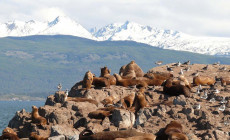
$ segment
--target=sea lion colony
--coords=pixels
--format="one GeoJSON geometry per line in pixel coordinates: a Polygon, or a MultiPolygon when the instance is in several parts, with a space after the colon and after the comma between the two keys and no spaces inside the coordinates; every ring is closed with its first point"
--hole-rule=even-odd
{"type": "MultiPolygon", "coordinates": [[[[209,73],[209,69],[212,67],[221,67],[214,64],[209,66],[209,65],[202,67],[197,67],[196,70],[191,68],[190,61],[186,62],[182,64],[178,62],[170,66],[166,66],[159,67],[156,72],[153,68],[145,74],[142,70],[133,60],[130,63],[121,67],[119,73],[111,75],[111,70],[106,67],[102,68],[100,77],[96,77],[91,71],[87,71],[82,81],[75,84],[72,88],[69,95],[65,93],[60,94],[60,102],[65,104],[67,102],[88,102],[97,106],[100,105],[97,109],[88,113],[89,118],[103,121],[106,117],[111,117],[113,113],[116,109],[120,109],[127,110],[134,113],[137,118],[140,109],[162,105],[171,106],[173,102],[168,99],[167,98],[157,102],[151,102],[147,96],[149,91],[160,89],[159,92],[167,97],[184,95],[187,98],[193,98],[196,96],[203,97],[204,91],[208,91],[210,97],[205,99],[208,100],[210,98],[219,96],[214,94],[216,90],[216,86],[221,86],[223,90],[228,90],[228,86],[230,83],[229,71],[224,68],[224,75],[217,73],[209,73]],[[85,94],[90,90],[96,88],[104,90],[108,89],[112,86],[122,86],[131,89],[136,89],[126,96],[118,95],[111,95],[99,101],[92,99],[92,97],[85,95],[85,97],[75,97],[76,91],[80,91],[85,94]],[[189,71],[193,71],[194,72],[188,75],[189,71]]],[[[92,140],[101,139],[121,139],[134,140],[147,139],[152,140],[156,139],[163,140],[186,140],[190,138],[183,132],[183,122],[173,121],[164,126],[161,126],[162,130],[157,133],[141,133],[134,130],[120,131],[106,131],[98,133],[94,133],[90,130],[86,129],[80,133],[79,138],[83,140],[86,139],[94,139],[92,140]]],[[[39,112],[37,107],[33,106],[31,116],[31,123],[36,125],[39,129],[43,129],[44,131],[49,130],[49,118],[42,116],[39,112]]],[[[50,132],[45,135],[40,135],[35,132],[31,131],[30,135],[30,139],[44,140],[48,138],[50,132]]],[[[5,134],[3,132],[2,138],[5,134]]]]}

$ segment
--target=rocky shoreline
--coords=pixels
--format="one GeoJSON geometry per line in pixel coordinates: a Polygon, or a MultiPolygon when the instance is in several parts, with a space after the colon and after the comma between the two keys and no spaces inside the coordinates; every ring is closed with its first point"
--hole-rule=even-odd
{"type": "MultiPolygon", "coordinates": [[[[214,87],[221,92],[215,94],[215,101],[211,102],[209,98],[204,99],[200,97],[204,95],[204,90],[197,94],[197,86],[191,87],[191,97],[185,97],[184,95],[176,96],[170,96],[163,93],[163,86],[148,86],[144,92],[146,100],[150,106],[142,108],[136,112],[135,112],[117,107],[121,99],[133,93],[137,93],[139,90],[136,86],[126,87],[112,85],[108,88],[95,88],[93,87],[87,90],[83,89],[76,84],[71,89],[67,97],[81,97],[96,100],[98,105],[88,102],[83,102],[65,101],[65,91],[58,91],[52,95],[48,96],[45,105],[39,108],[39,114],[44,117],[45,117],[48,122],[46,127],[35,125],[31,119],[31,113],[24,110],[18,111],[9,123],[8,126],[16,131],[19,138],[29,138],[31,132],[37,132],[39,136],[49,137],[50,140],[61,139],[69,139],[74,140],[79,138],[79,134],[85,129],[90,130],[95,133],[106,131],[113,131],[133,129],[139,132],[148,133],[158,135],[166,125],[175,120],[182,124],[184,133],[185,133],[189,140],[196,140],[200,139],[205,140],[213,139],[220,140],[225,140],[230,139],[230,85],[222,86],[219,81],[214,87]],[[110,115],[100,119],[89,118],[89,113],[105,107],[101,102],[106,98],[112,96],[117,97],[114,101],[114,108],[110,115]],[[225,97],[226,101],[224,110],[219,110],[222,104],[221,101],[225,97]]],[[[173,67],[173,71],[174,77],[178,77],[181,70],[189,66],[190,70],[183,73],[190,83],[192,83],[193,73],[199,72],[200,75],[214,77],[229,76],[230,72],[229,73],[230,65],[210,65],[206,71],[202,69],[207,65],[199,64],[175,66],[174,64],[168,64],[168,66],[173,67]],[[227,70],[221,70],[219,69],[226,66],[227,70]]],[[[164,65],[148,70],[153,71],[167,72],[166,65],[164,65]]],[[[202,89],[207,89],[211,92],[215,92],[208,86],[202,86],[202,89]]]]}

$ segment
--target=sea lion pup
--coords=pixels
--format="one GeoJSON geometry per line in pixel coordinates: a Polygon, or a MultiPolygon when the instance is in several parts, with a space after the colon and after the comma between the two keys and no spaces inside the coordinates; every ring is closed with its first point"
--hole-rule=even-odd
{"type": "Polygon", "coordinates": [[[144,136],[136,136],[125,138],[117,138],[114,140],[155,140],[156,138],[156,136],[155,135],[146,133],[144,136]]]}
{"type": "Polygon", "coordinates": [[[167,80],[162,84],[163,86],[163,92],[169,95],[173,96],[186,95],[184,96],[188,97],[190,96],[190,92],[188,87],[181,85],[173,85],[173,79],[171,78],[167,80]]]}
{"type": "Polygon", "coordinates": [[[85,129],[85,130],[82,131],[79,135],[79,140],[113,140],[117,138],[126,138],[136,136],[144,136],[147,134],[139,132],[138,132],[135,130],[128,130],[112,131],[106,131],[95,133],[95,134],[90,130],[85,129]]]}
{"type": "Polygon", "coordinates": [[[101,73],[100,77],[103,77],[108,78],[110,85],[116,85],[116,78],[112,75],[110,75],[111,71],[111,70],[106,67],[102,68],[101,69],[101,73]]]}
{"type": "Polygon", "coordinates": [[[19,140],[19,137],[18,137],[16,132],[12,129],[8,127],[6,127],[2,132],[2,136],[0,136],[0,140],[19,140]]]}
{"type": "Polygon", "coordinates": [[[184,134],[183,133],[182,126],[179,122],[175,121],[171,121],[164,129],[160,134],[159,133],[156,139],[159,140],[188,140],[188,137],[184,134]]]}
{"type": "Polygon", "coordinates": [[[138,85],[142,87],[147,87],[148,86],[147,83],[142,80],[132,79],[121,79],[123,78],[119,75],[115,73],[114,75],[117,80],[117,85],[123,86],[126,87],[131,86],[138,85]]]}
{"type": "Polygon", "coordinates": [[[92,84],[96,87],[105,87],[109,88],[110,87],[110,83],[108,78],[102,77],[93,77],[93,81],[92,84]]]}
{"type": "Polygon", "coordinates": [[[121,98],[122,107],[124,108],[128,108],[132,107],[132,106],[134,102],[135,96],[135,92],[132,92],[132,93],[128,95],[122,99],[121,98]]]}
{"type": "Polygon", "coordinates": [[[32,122],[36,124],[41,125],[43,126],[47,124],[47,120],[43,117],[39,115],[38,110],[38,108],[36,106],[32,106],[32,112],[31,116],[32,118],[32,122]]]}
{"type": "Polygon", "coordinates": [[[104,106],[109,105],[110,105],[114,104],[114,100],[118,98],[115,96],[110,96],[108,97],[101,101],[101,102],[104,106]]]}
{"type": "Polygon", "coordinates": [[[69,101],[80,102],[88,102],[96,105],[97,106],[98,106],[98,102],[95,100],[86,98],[76,97],[67,97],[66,96],[65,101],[69,101]]]}
{"type": "Polygon", "coordinates": [[[85,74],[85,75],[82,82],[83,88],[85,88],[87,90],[91,88],[93,81],[94,74],[92,73],[90,72],[92,71],[87,71],[85,74]]]}
{"type": "Polygon", "coordinates": [[[144,76],[144,72],[143,71],[135,62],[136,61],[132,61],[128,64],[127,64],[122,75],[122,76],[126,76],[130,74],[130,70],[134,70],[136,77],[143,77],[144,76]]]}
{"type": "Polygon", "coordinates": [[[191,89],[191,85],[188,81],[184,76],[185,75],[181,75],[177,78],[180,80],[184,82],[185,86],[189,88],[190,89],[191,89]]]}
{"type": "Polygon", "coordinates": [[[202,85],[214,85],[216,81],[215,78],[204,76],[196,76],[194,77],[193,78],[193,85],[197,86],[202,85]]]}
{"type": "Polygon", "coordinates": [[[34,132],[31,132],[30,135],[30,140],[48,140],[49,137],[43,137],[36,134],[38,133],[34,132]]]}

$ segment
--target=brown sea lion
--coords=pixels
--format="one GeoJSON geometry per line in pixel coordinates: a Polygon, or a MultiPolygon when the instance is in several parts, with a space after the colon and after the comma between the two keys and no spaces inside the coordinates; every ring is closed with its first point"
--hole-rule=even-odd
{"type": "Polygon", "coordinates": [[[6,127],[2,132],[2,136],[0,136],[0,140],[19,140],[19,136],[18,138],[17,134],[12,128],[6,127]]]}
{"type": "Polygon", "coordinates": [[[101,101],[102,104],[106,106],[106,105],[110,105],[114,103],[113,102],[117,97],[114,96],[110,96],[101,101]]]}
{"type": "Polygon", "coordinates": [[[105,87],[109,88],[110,87],[110,83],[108,78],[102,77],[93,77],[93,81],[92,84],[96,87],[105,87]]]}
{"type": "Polygon", "coordinates": [[[111,70],[106,67],[102,68],[101,69],[101,73],[100,77],[104,77],[108,79],[110,84],[111,85],[116,85],[116,78],[112,75],[111,74],[110,76],[111,70]]]}
{"type": "Polygon", "coordinates": [[[94,134],[92,131],[86,129],[82,131],[79,135],[79,140],[113,140],[117,138],[126,138],[136,136],[144,136],[147,134],[145,133],[138,132],[135,130],[128,130],[112,131],[107,131],[99,132],[94,134]]]}
{"type": "Polygon", "coordinates": [[[155,135],[146,133],[144,136],[136,136],[125,138],[117,138],[114,140],[155,140],[156,138],[156,136],[155,135]]]}
{"type": "Polygon", "coordinates": [[[161,72],[149,72],[145,74],[144,77],[147,77],[151,79],[157,79],[166,80],[173,77],[173,74],[169,73],[161,72]]]}
{"type": "Polygon", "coordinates": [[[128,108],[132,107],[132,106],[134,102],[135,96],[135,92],[132,92],[131,94],[127,96],[122,99],[121,100],[122,105],[124,108],[128,108]]]}
{"type": "Polygon", "coordinates": [[[197,86],[202,85],[214,85],[216,81],[215,82],[215,78],[204,76],[195,76],[193,79],[193,85],[197,86]]]}
{"type": "Polygon", "coordinates": [[[184,96],[188,97],[190,96],[190,92],[188,87],[181,85],[173,85],[173,80],[172,78],[167,80],[162,84],[163,86],[163,92],[169,95],[173,96],[186,95],[184,96]]]}
{"type": "Polygon", "coordinates": [[[30,140],[48,140],[49,137],[43,137],[36,134],[38,133],[34,132],[31,132],[30,135],[30,140]]]}
{"type": "Polygon", "coordinates": [[[31,112],[32,121],[33,123],[44,126],[45,125],[47,124],[47,120],[43,117],[39,115],[38,110],[39,109],[35,106],[32,106],[32,114],[31,112]]]}
{"type": "Polygon", "coordinates": [[[223,86],[230,85],[230,77],[222,77],[220,79],[222,87],[223,86]]]}
{"type": "Polygon", "coordinates": [[[130,79],[121,79],[123,78],[119,75],[115,73],[114,76],[116,77],[117,81],[117,85],[123,86],[126,87],[131,86],[138,85],[142,87],[147,87],[148,86],[146,82],[142,80],[130,79]]]}
{"type": "Polygon", "coordinates": [[[87,71],[85,74],[84,78],[83,79],[82,84],[83,88],[86,88],[86,90],[90,89],[92,85],[93,81],[94,74],[92,73],[90,72],[92,71],[87,71]]]}
{"type": "Polygon", "coordinates": [[[145,88],[141,88],[136,95],[135,100],[134,107],[135,105],[135,110],[136,112],[140,110],[142,108],[150,106],[149,105],[146,99],[145,100],[145,96],[144,93],[146,89],[145,88]]]}
{"type": "Polygon", "coordinates": [[[175,121],[171,121],[164,129],[164,131],[162,131],[159,135],[158,133],[157,140],[188,140],[188,137],[184,134],[183,133],[182,126],[179,122],[175,121]]]}
{"type": "Polygon", "coordinates": [[[130,63],[126,65],[124,72],[122,76],[125,76],[129,74],[130,72],[130,70],[134,70],[136,75],[136,77],[143,77],[144,76],[144,72],[143,71],[135,62],[136,61],[131,61],[130,63]]]}
{"type": "Polygon", "coordinates": [[[188,82],[187,78],[184,77],[184,75],[181,75],[177,78],[179,78],[179,80],[183,81],[186,87],[189,87],[187,88],[191,89],[191,84],[188,82]]]}
{"type": "Polygon", "coordinates": [[[89,113],[88,116],[90,118],[98,119],[102,119],[102,120],[106,117],[110,116],[111,114],[111,112],[110,111],[102,110],[99,109],[99,110],[94,111],[89,113]]]}

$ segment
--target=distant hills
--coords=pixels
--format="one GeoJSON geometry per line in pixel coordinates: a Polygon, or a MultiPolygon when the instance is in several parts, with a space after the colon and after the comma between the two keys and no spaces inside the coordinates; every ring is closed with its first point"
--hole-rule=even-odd
{"type": "Polygon", "coordinates": [[[7,94],[12,93],[20,95],[24,95],[40,97],[45,97],[55,91],[58,83],[62,83],[64,89],[69,89],[78,81],[82,80],[86,71],[90,70],[98,76],[100,72],[100,67],[106,66],[112,69],[112,73],[118,73],[121,66],[128,63],[132,60],[135,60],[136,62],[145,72],[155,66],[154,62],[160,60],[164,62],[164,64],[176,62],[183,62],[189,60],[193,63],[197,63],[210,64],[219,61],[223,64],[230,64],[230,58],[227,58],[212,56],[180,51],[167,50],[132,41],[97,41],[73,36],[59,35],[50,35],[48,36],[40,35],[35,36],[19,37],[12,37],[0,38],[0,94],[7,94]]]}
{"type": "Polygon", "coordinates": [[[123,23],[113,23],[103,27],[99,29],[94,28],[89,31],[81,25],[75,21],[68,17],[64,16],[59,16],[52,21],[47,21],[43,22],[31,20],[26,22],[17,20],[9,22],[4,23],[0,23],[0,37],[13,36],[20,36],[43,35],[70,35],[94,40],[99,41],[120,41],[124,40],[129,41],[135,41],[140,43],[144,43],[150,45],[154,47],[166,49],[185,51],[193,52],[202,54],[215,55],[221,56],[230,57],[230,38],[216,37],[202,37],[192,36],[181,32],[168,29],[159,29],[151,26],[143,25],[133,22],[127,21],[123,23]]]}

